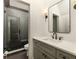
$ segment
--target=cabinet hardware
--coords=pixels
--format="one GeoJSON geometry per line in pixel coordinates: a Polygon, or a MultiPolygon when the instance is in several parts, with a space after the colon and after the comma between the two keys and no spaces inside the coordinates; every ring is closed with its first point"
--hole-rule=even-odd
{"type": "Polygon", "coordinates": [[[65,55],[64,57],[63,55],[63,59],[66,59],[65,55]]]}
{"type": "Polygon", "coordinates": [[[46,59],[47,55],[46,54],[42,53],[42,54],[46,59]]]}

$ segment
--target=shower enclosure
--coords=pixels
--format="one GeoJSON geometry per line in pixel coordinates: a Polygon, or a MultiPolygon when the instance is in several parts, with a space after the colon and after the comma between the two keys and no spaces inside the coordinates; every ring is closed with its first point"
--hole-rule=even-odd
{"type": "Polygon", "coordinates": [[[14,50],[24,47],[24,45],[28,43],[28,26],[29,14],[29,10],[26,10],[19,8],[11,6],[12,7],[5,7],[4,10],[5,8],[4,13],[4,51],[7,51],[5,50],[10,51],[14,50]]]}

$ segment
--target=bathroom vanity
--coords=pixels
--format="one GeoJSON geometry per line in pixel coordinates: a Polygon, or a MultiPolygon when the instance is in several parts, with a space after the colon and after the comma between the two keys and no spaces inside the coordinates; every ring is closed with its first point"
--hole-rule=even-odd
{"type": "Polygon", "coordinates": [[[65,40],[58,42],[60,41],[54,41],[52,38],[52,40],[48,38],[49,39],[45,38],[40,38],[34,37],[33,40],[33,46],[34,52],[33,56],[34,54],[34,59],[76,59],[76,54],[75,50],[76,52],[75,48],[74,44],[73,44],[70,42],[63,41],[65,40]]]}

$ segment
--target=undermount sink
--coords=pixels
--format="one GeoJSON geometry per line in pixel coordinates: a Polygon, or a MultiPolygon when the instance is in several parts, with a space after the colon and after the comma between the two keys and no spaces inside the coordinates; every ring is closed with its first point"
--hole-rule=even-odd
{"type": "Polygon", "coordinates": [[[42,40],[50,41],[57,42],[58,42],[63,40],[55,39],[50,38],[46,38],[42,40]]]}

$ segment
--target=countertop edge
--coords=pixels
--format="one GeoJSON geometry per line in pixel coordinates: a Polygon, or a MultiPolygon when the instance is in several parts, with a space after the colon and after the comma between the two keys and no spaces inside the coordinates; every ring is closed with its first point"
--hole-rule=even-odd
{"type": "Polygon", "coordinates": [[[38,40],[41,42],[45,43],[51,46],[63,51],[64,52],[68,53],[72,55],[76,56],[76,53],[69,51],[66,50],[62,48],[58,47],[54,45],[52,45],[46,42],[39,40],[39,38],[33,37],[33,39],[38,40]]]}

